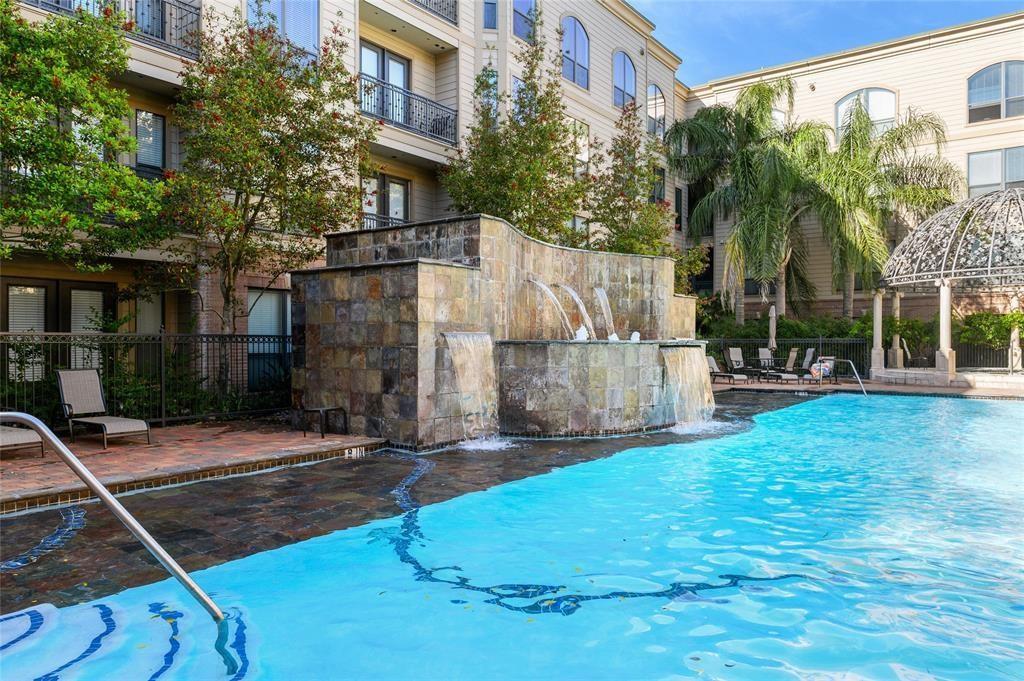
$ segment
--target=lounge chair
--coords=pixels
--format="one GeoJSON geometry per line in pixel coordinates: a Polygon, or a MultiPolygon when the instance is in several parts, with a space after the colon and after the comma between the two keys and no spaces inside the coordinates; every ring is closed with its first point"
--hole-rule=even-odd
{"type": "Polygon", "coordinates": [[[784,371],[770,371],[768,374],[768,379],[773,379],[779,382],[797,381],[798,383],[802,382],[802,376],[798,373],[794,373],[794,367],[798,353],[798,348],[791,348],[785,366],[784,371]]]}
{"type": "Polygon", "coordinates": [[[146,435],[147,443],[151,443],[150,426],[143,420],[119,417],[109,415],[97,369],[79,369],[77,370],[57,370],[57,379],[61,400],[61,406],[68,422],[72,443],[74,439],[74,424],[101,428],[104,448],[106,450],[109,437],[122,437],[146,435]]]}
{"type": "Polygon", "coordinates": [[[727,350],[728,354],[726,359],[730,372],[743,374],[749,376],[760,378],[768,373],[765,370],[746,366],[743,358],[741,349],[737,347],[729,347],[727,350]]]}
{"type": "Polygon", "coordinates": [[[722,372],[717,364],[716,359],[712,356],[708,355],[706,358],[712,382],[713,383],[719,378],[727,379],[730,383],[734,384],[738,381],[746,383],[751,379],[746,374],[722,372]]]}
{"type": "Polygon", "coordinates": [[[773,369],[775,365],[775,361],[770,348],[758,348],[758,359],[762,369],[767,370],[773,369]]]}
{"type": "Polygon", "coordinates": [[[815,352],[815,348],[807,348],[801,366],[795,372],[802,376],[809,376],[811,372],[811,366],[813,363],[815,352]]]}
{"type": "Polygon", "coordinates": [[[42,439],[40,435],[31,429],[4,425],[0,425],[0,452],[3,452],[38,447],[39,451],[41,457],[45,456],[42,439]]]}

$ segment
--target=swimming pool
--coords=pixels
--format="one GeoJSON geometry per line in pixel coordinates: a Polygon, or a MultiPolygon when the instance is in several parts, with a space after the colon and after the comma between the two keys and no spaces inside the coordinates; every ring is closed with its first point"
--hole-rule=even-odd
{"type": "Polygon", "coordinates": [[[757,416],[754,428],[708,441],[640,448],[417,508],[415,482],[435,461],[424,456],[393,494],[406,513],[251,556],[194,573],[232,617],[220,631],[170,580],[136,588],[97,601],[60,609],[39,606],[0,618],[3,679],[60,678],[554,678],[798,678],[849,671],[870,678],[1018,678],[1024,675],[1024,437],[1024,402],[835,395],[757,416]]]}

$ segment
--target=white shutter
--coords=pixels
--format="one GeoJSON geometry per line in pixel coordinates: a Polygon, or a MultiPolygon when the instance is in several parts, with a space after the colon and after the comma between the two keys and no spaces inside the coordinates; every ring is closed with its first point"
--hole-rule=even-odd
{"type": "Polygon", "coordinates": [[[137,110],[136,115],[137,164],[162,169],[165,165],[165,120],[163,116],[142,110],[137,110]]]}
{"type": "MultiPolygon", "coordinates": [[[[103,312],[103,292],[85,289],[72,289],[70,293],[70,332],[75,333],[100,333],[97,323],[103,312]]],[[[77,344],[72,347],[71,354],[71,368],[100,368],[100,353],[98,348],[77,344]]]]}
{"type": "Polygon", "coordinates": [[[10,285],[8,289],[8,331],[13,332],[45,332],[46,292],[45,287],[22,286],[10,285]]]}
{"type": "Polygon", "coordinates": [[[248,321],[248,335],[285,335],[284,327],[285,321],[285,309],[287,301],[288,293],[283,291],[264,291],[260,296],[260,290],[249,290],[248,295],[248,300],[250,311],[248,321]]]}
{"type": "Polygon", "coordinates": [[[284,28],[286,37],[295,45],[315,55],[319,55],[319,0],[284,0],[284,28]]]}
{"type": "Polygon", "coordinates": [[[159,294],[155,294],[148,299],[136,299],[136,332],[140,334],[158,334],[162,326],[162,311],[161,298],[159,294]]]}
{"type": "MultiPolygon", "coordinates": [[[[8,330],[12,332],[45,332],[46,292],[45,287],[19,286],[8,286],[8,330]]],[[[16,382],[41,380],[43,376],[43,364],[40,358],[30,353],[21,352],[12,346],[8,351],[8,378],[16,382]]]]}

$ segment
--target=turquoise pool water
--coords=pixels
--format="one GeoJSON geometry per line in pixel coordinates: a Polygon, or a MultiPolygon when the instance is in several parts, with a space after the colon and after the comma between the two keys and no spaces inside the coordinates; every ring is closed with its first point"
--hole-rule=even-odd
{"type": "MultiPolygon", "coordinates": [[[[432,466],[428,457],[394,494],[405,514],[220,565],[194,575],[232,615],[221,631],[171,580],[129,590],[100,601],[62,609],[41,606],[0,618],[0,674],[3,678],[168,679],[371,679],[663,679],[696,677],[734,679],[859,678],[899,679],[1020,679],[1024,668],[1024,403],[930,398],[831,396],[758,416],[752,428],[693,443],[633,450],[417,509],[415,480],[432,466]]],[[[529,455],[517,449],[494,456],[529,455]]]]}

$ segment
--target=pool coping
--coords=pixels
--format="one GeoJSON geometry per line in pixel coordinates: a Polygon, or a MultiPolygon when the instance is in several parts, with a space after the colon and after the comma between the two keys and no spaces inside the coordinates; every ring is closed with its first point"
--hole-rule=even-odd
{"type": "MultiPolygon", "coordinates": [[[[213,463],[170,471],[162,471],[150,476],[134,477],[130,475],[112,476],[102,480],[105,487],[114,495],[239,475],[254,473],[285,466],[317,462],[337,458],[357,458],[387,447],[386,439],[350,436],[345,442],[327,441],[325,447],[318,443],[301,445],[302,451],[294,447],[261,454],[252,458],[236,460],[229,463],[213,463]]],[[[70,505],[98,499],[83,482],[63,485],[0,496],[0,518],[20,512],[70,505]]]]}

